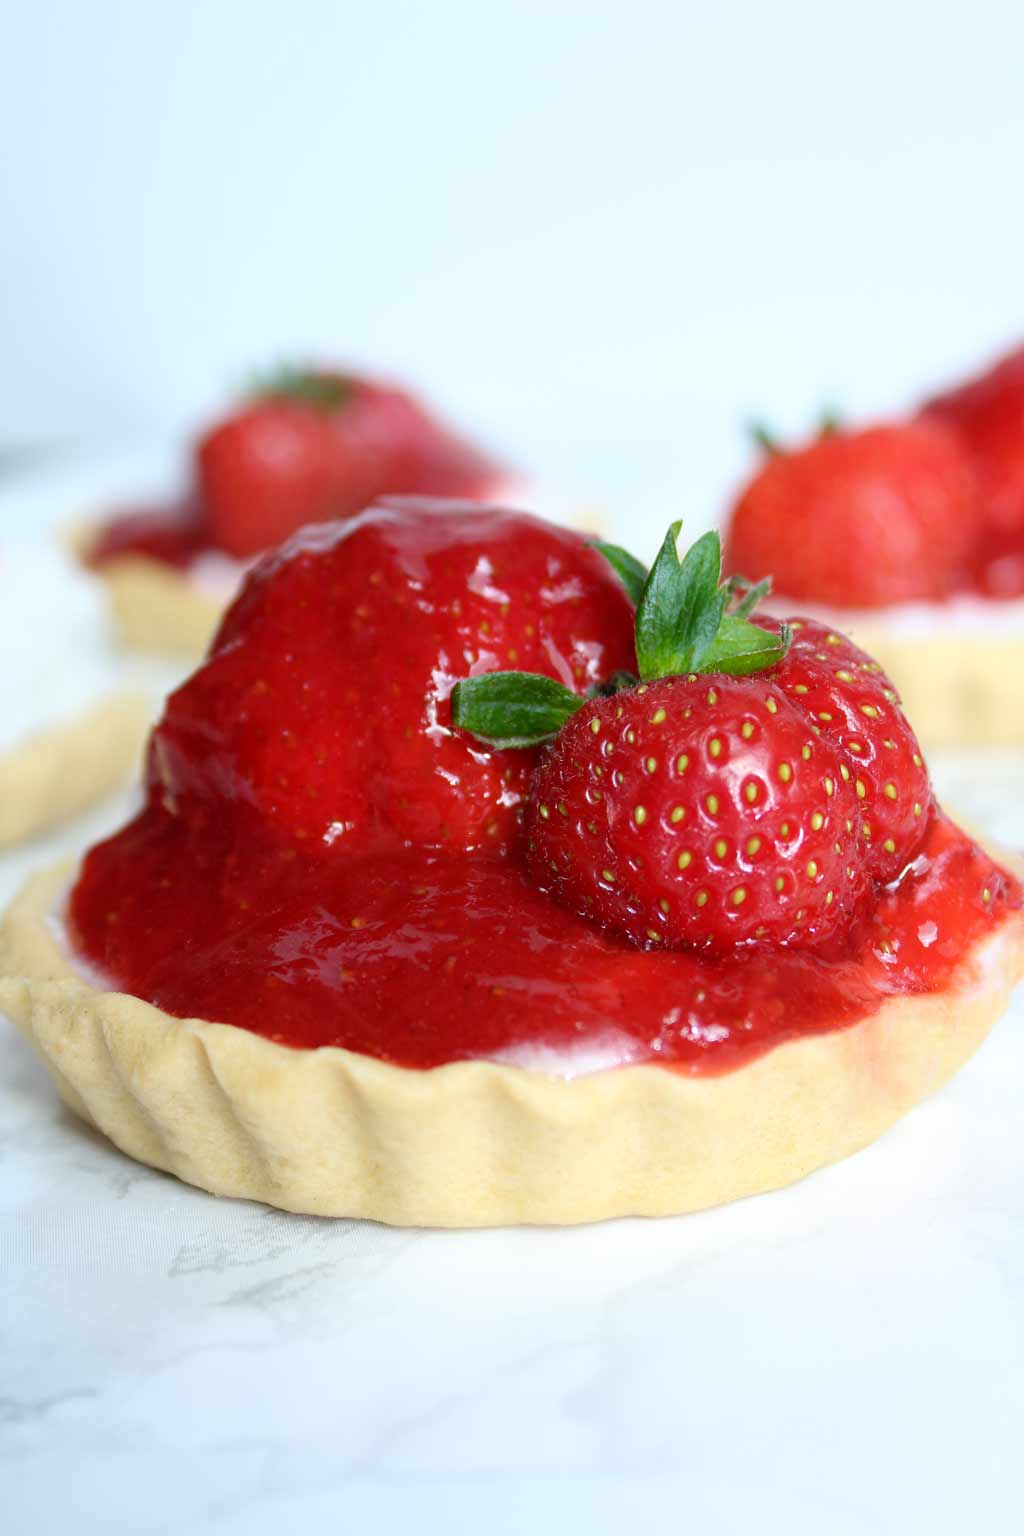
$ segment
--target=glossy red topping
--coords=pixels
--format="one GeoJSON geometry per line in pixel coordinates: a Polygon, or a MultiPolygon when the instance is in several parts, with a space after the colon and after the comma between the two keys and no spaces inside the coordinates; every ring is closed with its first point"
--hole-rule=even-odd
{"type": "Polygon", "coordinates": [[[725,547],[726,570],[742,573],[772,571],[777,589],[800,601],[856,609],[947,597],[969,579],[971,553],[980,519],[971,462],[957,435],[940,423],[923,421],[851,432],[830,431],[800,449],[771,452],[747,486],[732,511],[725,547]]]}
{"type": "Polygon", "coordinates": [[[515,665],[550,674],[578,693],[633,661],[632,609],[612,571],[581,535],[519,513],[409,501],[382,504],[345,523],[310,527],[256,567],[223,622],[207,663],[170,699],[149,751],[151,793],[186,818],[196,801],[226,803],[261,821],[268,831],[314,851],[385,835],[449,847],[504,846],[512,834],[537,753],[493,751],[451,730],[449,696],[456,679],[515,665]]]}
{"type": "Polygon", "coordinates": [[[485,500],[503,478],[497,463],[443,425],[408,393],[354,376],[321,372],[280,375],[249,403],[212,427],[198,443],[195,456],[196,496],[187,507],[153,508],[113,518],[95,540],[88,557],[97,566],[131,553],[183,568],[205,549],[218,549],[243,560],[279,543],[306,523],[351,516],[382,495],[412,494],[485,500]]]}
{"type": "Polygon", "coordinates": [[[938,817],[912,870],[827,957],[795,949],[737,951],[714,960],[686,951],[640,951],[561,906],[532,886],[518,858],[464,857],[393,845],[363,857],[308,860],[292,847],[237,834],[229,819],[213,813],[190,824],[153,806],[122,832],[90,853],[71,899],[70,922],[81,951],[122,987],[175,1015],[233,1023],[293,1047],[339,1045],[409,1067],[427,1068],[458,1060],[495,1056],[527,1062],[550,1051],[587,1061],[653,1061],[695,1073],[729,1071],[784,1040],[853,1024],[893,993],[934,991],[945,983],[969,946],[996,930],[1009,908],[1021,905],[1021,889],[960,832],[938,817]]]}
{"type": "MultiPolygon", "coordinates": [[[[152,741],[146,808],[131,825],[89,853],[70,901],[71,930],[83,954],[120,986],[176,1014],[233,1023],[294,1046],[341,1045],[415,1068],[475,1057],[527,1060],[548,1049],[593,1061],[652,1060],[694,1071],[726,1070],[794,1034],[839,1028],[878,1006],[889,993],[939,988],[970,947],[1022,901],[1019,885],[926,805],[912,820],[913,859],[900,878],[857,906],[852,900],[829,932],[817,906],[819,948],[741,946],[715,956],[684,950],[642,950],[553,901],[529,879],[517,812],[535,752],[488,749],[450,728],[447,707],[453,679],[512,666],[542,671],[577,692],[632,662],[632,610],[606,564],[578,536],[523,515],[394,502],[344,524],[311,529],[259,565],[225,619],[210,659],[172,699],[152,741]]],[[[743,795],[743,719],[769,732],[780,718],[795,729],[787,762],[812,763],[823,798],[846,816],[832,832],[846,855],[859,834],[861,868],[870,856],[853,807],[900,835],[902,809],[862,795],[841,773],[855,747],[850,717],[829,733],[806,712],[826,698],[858,720],[861,702],[890,706],[883,680],[856,659],[810,627],[782,664],[744,680],[702,677],[704,691],[750,701],[728,753],[716,753],[695,714],[697,745],[743,795]]],[[[806,867],[824,830],[801,799],[796,835],[782,832],[788,780],[776,771],[765,829],[806,867]]],[[[874,796],[885,754],[906,744],[896,733],[864,754],[874,796]]],[[[570,722],[614,715],[614,698],[583,707],[570,722]]],[[[617,699],[694,689],[683,677],[617,699]]],[[[881,715],[865,717],[871,731],[896,731],[881,715]]],[[[756,865],[757,850],[734,853],[756,865]]]]}

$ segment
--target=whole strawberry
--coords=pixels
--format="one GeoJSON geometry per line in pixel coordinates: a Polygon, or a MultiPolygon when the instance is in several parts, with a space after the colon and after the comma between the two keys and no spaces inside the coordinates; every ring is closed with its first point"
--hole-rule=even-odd
{"type": "Polygon", "coordinates": [[[276,545],[306,523],[353,515],[381,495],[413,493],[437,496],[479,498],[500,478],[494,462],[445,428],[406,392],[347,374],[284,370],[264,384],[246,405],[210,430],[197,447],[197,469],[200,495],[207,532],[216,546],[242,558],[276,545]]]}
{"type": "Polygon", "coordinates": [[[750,590],[733,612],[725,611],[732,592],[747,582],[721,587],[718,535],[706,534],[680,562],[675,524],[649,575],[619,549],[602,547],[637,601],[636,631],[639,678],[623,678],[585,703],[523,674],[496,674],[458,684],[453,699],[454,722],[487,740],[508,746],[549,740],[535,773],[525,821],[528,864],[536,883],[563,902],[640,945],[689,945],[720,952],[745,943],[821,947],[851,922],[872,883],[894,878],[920,847],[931,809],[931,791],[915,740],[884,674],[842,637],[806,621],[748,620],[767,583],[750,590]]]}
{"type": "Polygon", "coordinates": [[[801,449],[771,451],[732,509],[725,547],[725,570],[771,569],[777,588],[798,600],[851,609],[947,597],[966,577],[978,520],[977,492],[970,460],[957,435],[938,421],[922,421],[851,432],[831,429],[801,449]]]}
{"type": "Polygon", "coordinates": [[[839,753],[841,778],[854,789],[857,832],[862,841],[868,873],[877,881],[891,881],[901,872],[927,824],[933,801],[929,777],[915,734],[900,707],[898,694],[880,666],[842,635],[809,619],[790,619],[791,646],[774,679],[781,692],[808,716],[816,734],[839,753]]]}
{"type": "Polygon", "coordinates": [[[227,801],[254,808],[262,827],[309,851],[352,846],[378,836],[455,849],[481,847],[499,852],[515,837],[534,755],[486,748],[452,729],[449,696],[456,679],[521,664],[548,675],[547,684],[578,699],[610,673],[633,664],[633,614],[627,596],[601,556],[578,534],[524,514],[407,498],[381,503],[353,519],[310,527],[256,565],[227,614],[206,663],[170,698],[153,738],[150,759],[151,788],[172,814],[199,801],[219,818],[227,801]]]}
{"type": "Polygon", "coordinates": [[[848,919],[865,884],[862,857],[854,828],[854,790],[841,778],[839,757],[811,733],[806,717],[772,684],[723,677],[666,678],[586,705],[574,714],[536,771],[526,822],[529,866],[537,884],[590,917],[627,934],[635,943],[664,942],[724,949],[749,940],[810,945],[824,940],[848,919]]]}

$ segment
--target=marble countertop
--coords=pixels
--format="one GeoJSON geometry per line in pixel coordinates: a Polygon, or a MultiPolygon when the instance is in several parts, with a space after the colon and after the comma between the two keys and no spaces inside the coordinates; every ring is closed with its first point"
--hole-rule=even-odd
{"type": "MultiPolygon", "coordinates": [[[[1020,1106],[1024,1081],[1024,995],[955,1082],[863,1153],[788,1190],[693,1217],[572,1229],[441,1233],[299,1217],[211,1197],[130,1162],[61,1108],[43,1070],[9,1025],[0,1022],[0,1451],[3,1530],[13,1533],[255,1536],[284,1529],[450,1533],[674,1532],[862,1536],[893,1532],[1005,1534],[1019,1530],[1019,1436],[1024,1417],[1024,1187],[1020,1106]]],[[[981,829],[1024,847],[1024,760],[961,756],[932,763],[941,797],[981,829]]],[[[118,824],[125,803],[109,805],[61,834],[0,859],[0,899],[6,900],[25,874],[118,824]]]]}

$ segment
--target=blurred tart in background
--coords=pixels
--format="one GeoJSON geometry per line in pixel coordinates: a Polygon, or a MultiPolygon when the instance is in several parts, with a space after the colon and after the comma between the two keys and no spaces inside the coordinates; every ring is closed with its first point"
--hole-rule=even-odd
{"type": "Polygon", "coordinates": [[[815,617],[852,635],[891,674],[923,740],[937,746],[1024,744],[1024,349],[1019,350],[978,378],[934,399],[910,419],[851,429],[829,423],[811,442],[787,449],[762,436],[764,459],[731,508],[724,539],[726,571],[773,569],[778,600],[798,603],[815,617]]]}
{"type": "Polygon", "coordinates": [[[449,428],[406,390],[353,374],[329,369],[282,370],[264,382],[239,406],[211,425],[193,446],[191,490],[178,503],[119,512],[74,534],[77,557],[103,579],[120,637],[128,646],[195,657],[202,653],[251,561],[305,524],[349,517],[384,494],[415,494],[494,502],[513,494],[511,477],[494,459],[449,428]]]}
{"type": "Polygon", "coordinates": [[[0,554],[0,642],[6,661],[0,672],[0,850],[45,832],[80,813],[127,781],[137,767],[161,682],[149,667],[117,667],[105,641],[95,591],[54,549],[7,547],[0,554]]]}

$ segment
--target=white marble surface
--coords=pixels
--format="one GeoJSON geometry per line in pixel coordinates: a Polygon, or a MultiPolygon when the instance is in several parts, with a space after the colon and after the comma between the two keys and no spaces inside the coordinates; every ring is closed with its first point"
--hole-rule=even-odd
{"type": "MultiPolygon", "coordinates": [[[[575,1229],[445,1234],[303,1218],[213,1198],[131,1163],[61,1109],[42,1069],[8,1024],[0,1023],[0,1510],[4,1531],[147,1536],[180,1531],[248,1536],[289,1528],[475,1533],[673,1531],[831,1536],[1019,1531],[1019,1442],[1024,1413],[1024,1181],[1021,1174],[1024,997],[954,1084],[862,1154],[789,1190],[695,1217],[575,1229]]],[[[979,825],[1024,847],[1024,761],[964,757],[935,764],[942,795],[979,825]]],[[[26,872],[116,824],[125,806],[110,804],[76,827],[0,861],[0,897],[6,898],[26,872]]]]}

